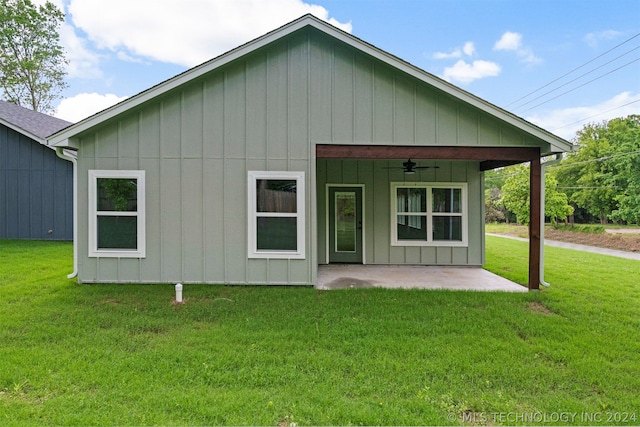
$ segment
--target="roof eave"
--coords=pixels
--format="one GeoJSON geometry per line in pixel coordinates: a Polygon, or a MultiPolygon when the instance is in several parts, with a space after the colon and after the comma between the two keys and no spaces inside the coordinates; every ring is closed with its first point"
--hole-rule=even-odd
{"type": "Polygon", "coordinates": [[[89,129],[98,124],[157,97],[190,81],[231,62],[280,38],[298,30],[308,24],[309,16],[305,16],[301,18],[232,50],[176,76],[102,111],[50,136],[49,144],[53,146],[63,146],[64,142],[68,142],[71,137],[89,129]]]}
{"type": "Polygon", "coordinates": [[[572,144],[568,141],[521,118],[460,88],[409,63],[352,35],[320,21],[316,21],[314,27],[321,29],[353,47],[358,49],[424,82],[444,92],[500,119],[532,135],[549,143],[555,149],[562,151],[570,151],[572,144]]]}
{"type": "Polygon", "coordinates": [[[570,151],[571,143],[519,117],[414,66],[407,62],[321,20],[311,15],[306,15],[298,19],[213,59],[161,83],[56,133],[48,138],[50,146],[63,146],[78,149],[78,145],[70,142],[70,138],[126,111],[142,104],[185,83],[201,76],[271,43],[306,26],[310,26],[330,35],[352,47],[361,51],[432,86],[497,118],[550,144],[553,149],[552,153],[570,151]]]}
{"type": "Polygon", "coordinates": [[[0,124],[1,124],[35,141],[44,146],[48,146],[46,139],[38,136],[18,126],[14,125],[14,124],[3,119],[0,119],[0,124]]]}

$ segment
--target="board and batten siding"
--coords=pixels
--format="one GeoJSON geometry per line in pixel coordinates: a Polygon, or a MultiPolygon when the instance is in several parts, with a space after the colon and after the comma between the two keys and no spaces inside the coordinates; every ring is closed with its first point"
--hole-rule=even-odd
{"type": "Polygon", "coordinates": [[[87,234],[87,177],[89,169],[141,169],[146,171],[146,259],[88,258],[86,234],[79,239],[79,281],[84,282],[200,283],[255,284],[313,284],[316,278],[318,261],[324,261],[324,183],[338,183],[332,175],[339,172],[343,182],[366,184],[367,222],[382,226],[366,242],[367,263],[432,263],[478,265],[482,263],[482,232],[481,174],[475,162],[439,162],[438,181],[469,181],[469,248],[415,248],[389,247],[389,182],[405,180],[377,171],[378,161],[345,160],[339,163],[315,159],[315,144],[482,146],[534,146],[539,143],[525,133],[438,90],[428,84],[312,28],[305,28],[234,60],[77,135],[79,147],[79,229],[87,234]],[[247,171],[305,171],[306,260],[247,259],[247,171]]]}
{"type": "MultiPolygon", "coordinates": [[[[88,258],[86,238],[79,241],[79,278],[80,282],[205,283],[245,284],[311,284],[317,263],[311,244],[311,194],[312,171],[308,129],[308,44],[305,38],[280,44],[252,55],[196,80],[112,120],[95,131],[80,136],[79,193],[87,195],[89,169],[141,169],[146,171],[146,257],[142,259],[120,258],[88,258]],[[304,171],[307,198],[305,213],[307,258],[302,260],[272,259],[247,259],[247,174],[248,170],[267,171],[304,171]]],[[[88,213],[86,203],[79,203],[80,230],[87,230],[88,213]]]]}
{"type": "Polygon", "coordinates": [[[55,151],[26,136],[0,124],[0,239],[73,240],[73,168],[71,163],[56,156],[55,151]]]}
{"type": "Polygon", "coordinates": [[[439,167],[435,169],[418,170],[414,175],[405,175],[401,169],[387,169],[400,165],[402,161],[394,160],[318,159],[317,164],[318,226],[318,237],[319,241],[318,260],[320,264],[327,263],[326,254],[326,234],[327,230],[326,205],[326,184],[364,184],[364,226],[365,264],[458,265],[482,265],[484,261],[483,253],[484,239],[484,196],[482,174],[478,169],[478,162],[454,161],[421,161],[420,163],[439,167]],[[391,246],[391,195],[390,186],[392,182],[426,182],[431,183],[444,182],[467,183],[468,211],[468,247],[429,246],[391,246]]]}
{"type": "Polygon", "coordinates": [[[311,38],[310,47],[310,138],[313,143],[322,144],[405,145],[446,146],[470,146],[539,147],[541,141],[522,131],[425,83],[367,55],[331,39],[319,33],[317,38],[311,38]]]}

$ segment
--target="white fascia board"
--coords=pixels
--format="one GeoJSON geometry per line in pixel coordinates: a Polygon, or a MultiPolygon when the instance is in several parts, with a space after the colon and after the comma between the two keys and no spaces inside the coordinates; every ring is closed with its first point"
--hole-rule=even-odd
{"type": "Polygon", "coordinates": [[[320,21],[310,21],[310,25],[333,36],[351,46],[363,52],[432,86],[450,95],[498,118],[550,144],[553,152],[570,151],[572,144],[564,139],[545,130],[513,114],[433,75],[421,69],[350,34],[328,25],[320,21]]]}
{"type": "Polygon", "coordinates": [[[68,138],[63,138],[55,140],[52,138],[47,141],[48,145],[54,148],[60,147],[65,148],[70,148],[74,150],[79,150],[79,144],[76,139],[68,138]]]}
{"type": "Polygon", "coordinates": [[[126,111],[153,99],[186,83],[225,65],[266,45],[306,26],[310,17],[306,17],[271,32],[217,57],[178,75],[100,112],[49,137],[49,144],[53,146],[66,146],[74,148],[80,148],[76,145],[67,145],[70,138],[97,125],[126,111]]]}
{"type": "MultiPolygon", "coordinates": [[[[181,85],[227,64],[268,44],[307,26],[310,26],[343,42],[350,46],[414,77],[446,93],[518,128],[550,144],[554,152],[571,151],[571,143],[529,122],[427,72],[393,55],[378,48],[311,15],[306,15],[301,18],[275,30],[161,83],[61,131],[49,137],[49,144],[53,146],[61,146],[72,137],[98,124],[159,96],[181,85]]],[[[79,148],[72,144],[68,147],[79,148]]]]}

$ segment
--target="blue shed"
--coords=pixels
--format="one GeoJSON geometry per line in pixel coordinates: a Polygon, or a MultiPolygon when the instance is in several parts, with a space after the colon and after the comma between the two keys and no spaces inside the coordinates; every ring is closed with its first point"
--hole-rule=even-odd
{"type": "Polygon", "coordinates": [[[68,240],[73,240],[73,168],[71,163],[58,157],[54,149],[46,145],[46,137],[72,124],[72,123],[0,100],[0,239],[68,240]]]}

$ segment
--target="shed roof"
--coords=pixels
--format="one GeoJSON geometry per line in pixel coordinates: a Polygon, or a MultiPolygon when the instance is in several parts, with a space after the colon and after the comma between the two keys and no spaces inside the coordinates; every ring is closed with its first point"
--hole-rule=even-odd
{"type": "Polygon", "coordinates": [[[43,113],[38,112],[4,101],[0,101],[0,123],[37,141],[46,145],[46,138],[51,135],[73,124],[72,123],[43,113]]]}
{"type": "Polygon", "coordinates": [[[233,61],[273,42],[283,38],[305,27],[312,27],[343,42],[348,45],[420,80],[507,123],[549,144],[550,150],[542,155],[571,151],[572,144],[566,140],[456,86],[401,59],[329,24],[311,15],[307,14],[279,28],[163,82],[54,134],[49,139],[49,145],[80,148],[69,139],[109,119],[233,61]]]}

